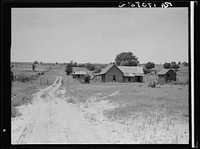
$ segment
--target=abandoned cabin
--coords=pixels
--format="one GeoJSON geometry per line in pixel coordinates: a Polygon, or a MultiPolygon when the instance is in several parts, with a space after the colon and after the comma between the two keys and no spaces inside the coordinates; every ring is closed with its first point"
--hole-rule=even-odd
{"type": "Polygon", "coordinates": [[[158,74],[158,83],[166,83],[172,81],[176,81],[176,72],[172,69],[162,69],[158,74]]]}
{"type": "Polygon", "coordinates": [[[76,71],[72,73],[72,75],[73,79],[83,79],[86,74],[87,74],[86,71],[76,71]]]}
{"type": "Polygon", "coordinates": [[[103,82],[143,82],[144,72],[142,67],[126,66],[117,66],[113,64],[109,65],[99,73],[94,75],[95,78],[100,77],[100,80],[103,82]]]}

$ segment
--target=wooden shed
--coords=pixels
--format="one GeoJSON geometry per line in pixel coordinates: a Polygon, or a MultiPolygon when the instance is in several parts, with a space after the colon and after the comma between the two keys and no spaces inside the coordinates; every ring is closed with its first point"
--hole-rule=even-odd
{"type": "Polygon", "coordinates": [[[105,69],[103,69],[101,73],[95,74],[95,77],[101,77],[101,81],[104,82],[143,82],[143,78],[144,74],[142,67],[125,66],[117,66],[113,64],[110,64],[112,65],[108,65],[105,69]]]}
{"type": "Polygon", "coordinates": [[[87,73],[84,71],[76,71],[72,73],[73,80],[74,79],[83,79],[84,77],[87,73]]]}
{"type": "Polygon", "coordinates": [[[172,81],[176,81],[176,72],[172,69],[162,69],[158,74],[158,83],[162,84],[165,83],[172,81]]]}

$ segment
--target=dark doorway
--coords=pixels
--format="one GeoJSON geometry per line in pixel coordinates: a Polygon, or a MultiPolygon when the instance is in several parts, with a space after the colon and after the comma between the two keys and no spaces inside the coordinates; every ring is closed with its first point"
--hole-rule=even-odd
{"type": "Polygon", "coordinates": [[[136,78],[136,82],[141,82],[141,80],[140,76],[137,76],[136,78]]]}
{"type": "Polygon", "coordinates": [[[113,82],[117,81],[116,80],[116,76],[114,74],[113,76],[113,82]]]}
{"type": "Polygon", "coordinates": [[[128,79],[129,83],[131,80],[130,76],[128,79]]]}
{"type": "Polygon", "coordinates": [[[138,76],[138,82],[141,82],[140,76],[138,76]]]}

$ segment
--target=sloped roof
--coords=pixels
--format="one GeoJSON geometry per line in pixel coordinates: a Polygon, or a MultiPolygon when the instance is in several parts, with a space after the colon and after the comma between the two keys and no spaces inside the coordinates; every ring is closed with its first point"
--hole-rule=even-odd
{"type": "MultiPolygon", "coordinates": [[[[174,72],[174,70],[170,68],[171,69],[162,69],[158,74],[158,75],[162,75],[166,74],[169,70],[173,70],[174,72]]],[[[175,73],[176,73],[176,72],[175,71],[175,73]]]]}
{"type": "Polygon", "coordinates": [[[101,75],[107,73],[107,71],[108,71],[112,68],[114,64],[111,64],[109,65],[103,69],[100,73],[95,74],[97,77],[97,75],[101,75]]]}
{"type": "MultiPolygon", "coordinates": [[[[123,74],[125,76],[129,77],[140,76],[144,74],[143,69],[142,67],[138,67],[137,65],[137,67],[133,66],[116,66],[123,74]]],[[[101,70],[103,71],[97,74],[95,74],[96,76],[104,74],[108,72],[108,70],[110,70],[112,68],[113,64],[110,65],[108,65],[105,69],[101,70]]]]}
{"type": "Polygon", "coordinates": [[[73,75],[86,75],[87,74],[86,71],[76,71],[71,74],[73,75]]]}
{"type": "Polygon", "coordinates": [[[118,67],[123,73],[136,74],[143,74],[144,72],[143,73],[143,68],[142,67],[134,66],[118,66],[118,67]]]}

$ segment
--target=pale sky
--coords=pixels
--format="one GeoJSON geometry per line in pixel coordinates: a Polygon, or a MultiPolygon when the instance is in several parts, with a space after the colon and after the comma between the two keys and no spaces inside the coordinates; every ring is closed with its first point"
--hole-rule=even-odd
{"type": "Polygon", "coordinates": [[[16,62],[32,62],[36,60],[44,62],[60,63],[69,62],[72,60],[81,63],[91,62],[92,63],[109,63],[114,61],[117,54],[130,51],[139,58],[140,63],[145,63],[151,61],[155,63],[161,63],[175,61],[188,61],[188,8],[102,8],[12,8],[12,23],[11,56],[11,61],[16,62]]]}

